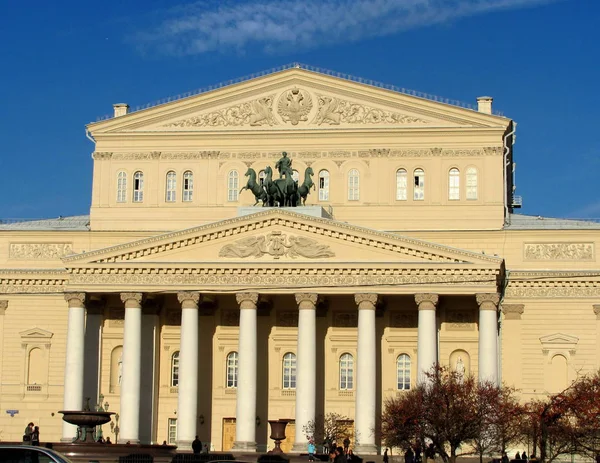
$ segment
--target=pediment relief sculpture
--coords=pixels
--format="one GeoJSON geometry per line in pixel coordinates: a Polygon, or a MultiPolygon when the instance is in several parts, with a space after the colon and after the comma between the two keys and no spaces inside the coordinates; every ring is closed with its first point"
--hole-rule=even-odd
{"type": "Polygon", "coordinates": [[[234,258],[263,257],[261,256],[269,255],[277,259],[284,256],[292,258],[301,257],[312,259],[334,257],[335,255],[328,245],[319,244],[316,240],[302,236],[290,235],[275,231],[266,235],[246,237],[235,241],[222,247],[219,253],[219,257],[234,258]]]}
{"type": "Polygon", "coordinates": [[[311,110],[313,105],[311,95],[307,92],[297,88],[293,88],[284,92],[280,97],[278,101],[278,112],[284,122],[289,122],[293,125],[298,125],[299,121],[308,121],[308,114],[311,110]]]}

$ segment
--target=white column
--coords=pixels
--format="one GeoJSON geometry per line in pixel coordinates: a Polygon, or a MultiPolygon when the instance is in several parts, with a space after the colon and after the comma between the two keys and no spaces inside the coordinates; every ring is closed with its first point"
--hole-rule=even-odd
{"type": "Polygon", "coordinates": [[[437,294],[428,294],[416,294],[415,298],[418,308],[417,371],[417,382],[420,383],[427,380],[427,373],[438,363],[437,352],[437,335],[436,306],[439,298],[437,294]]]}
{"type": "Polygon", "coordinates": [[[121,293],[121,299],[125,306],[125,314],[124,329],[122,378],[120,404],[120,425],[119,443],[128,443],[135,444],[139,443],[139,426],[141,359],[142,293],[121,293]]]}
{"type": "Polygon", "coordinates": [[[375,442],[376,406],[376,334],[375,311],[378,298],[377,294],[367,293],[365,294],[355,294],[355,300],[358,306],[358,335],[356,381],[355,424],[355,445],[356,453],[360,455],[372,455],[377,453],[377,448],[375,442]]]}
{"type": "Polygon", "coordinates": [[[298,326],[297,352],[296,387],[296,412],[295,421],[296,431],[293,452],[306,452],[308,440],[304,431],[310,424],[315,422],[316,399],[316,306],[318,295],[313,293],[299,293],[294,296],[299,307],[298,326]]]}
{"type": "Polygon", "coordinates": [[[256,414],[257,362],[257,313],[258,293],[237,293],[236,298],[240,308],[239,335],[238,360],[238,380],[236,410],[236,440],[233,446],[233,450],[256,451],[256,414]]]}
{"type": "Polygon", "coordinates": [[[497,385],[498,381],[498,311],[499,295],[495,293],[476,294],[476,299],[479,306],[479,356],[478,363],[479,381],[490,381],[497,385]]]}
{"type": "Polygon", "coordinates": [[[177,296],[182,308],[179,365],[178,402],[177,435],[177,442],[178,450],[191,450],[191,444],[195,437],[197,428],[198,378],[198,313],[199,293],[193,292],[179,292],[177,296]]]}
{"type": "MultiPolygon", "coordinates": [[[[66,357],[64,387],[64,397],[63,406],[64,410],[75,410],[80,411],[83,407],[83,402],[85,327],[85,293],[65,293],[65,299],[68,303],[68,321],[66,347],[66,357]]],[[[62,437],[61,441],[70,442],[76,438],[77,434],[77,427],[63,421],[62,437]]]]}

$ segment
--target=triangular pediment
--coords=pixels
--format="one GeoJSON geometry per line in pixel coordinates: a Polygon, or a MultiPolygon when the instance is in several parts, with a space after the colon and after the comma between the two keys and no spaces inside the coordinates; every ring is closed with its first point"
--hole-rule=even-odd
{"type": "Polygon", "coordinates": [[[28,341],[37,340],[47,340],[53,338],[53,333],[43,329],[36,327],[20,332],[19,334],[22,340],[30,340],[28,341]]]}
{"type": "Polygon", "coordinates": [[[552,334],[543,336],[539,338],[542,345],[577,345],[579,338],[577,337],[561,333],[554,333],[552,334]]]}
{"type": "Polygon", "coordinates": [[[441,102],[371,85],[367,81],[359,82],[298,68],[291,68],[160,105],[89,125],[92,134],[122,132],[185,132],[253,130],[334,130],[340,128],[421,128],[484,127],[502,127],[508,125],[508,119],[441,102]]]}
{"type": "Polygon", "coordinates": [[[140,265],[175,264],[191,267],[198,264],[211,265],[258,265],[262,262],[279,263],[323,263],[335,265],[354,263],[366,264],[399,263],[414,265],[461,266],[499,268],[502,262],[500,258],[485,255],[335,221],[297,213],[287,209],[269,208],[257,213],[170,233],[64,258],[66,267],[71,268],[82,266],[140,265]]]}

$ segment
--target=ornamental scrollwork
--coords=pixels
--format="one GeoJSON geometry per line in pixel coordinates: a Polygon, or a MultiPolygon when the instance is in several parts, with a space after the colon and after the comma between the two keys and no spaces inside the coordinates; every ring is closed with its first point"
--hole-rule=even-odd
{"type": "Polygon", "coordinates": [[[571,261],[594,260],[594,243],[564,243],[525,243],[524,250],[525,259],[532,260],[566,260],[571,261]]]}
{"type": "Polygon", "coordinates": [[[165,124],[164,127],[195,127],[244,126],[246,125],[255,126],[270,125],[268,126],[279,125],[274,117],[272,110],[274,95],[270,95],[251,101],[243,103],[223,109],[214,111],[171,123],[165,124]]]}
{"type": "Polygon", "coordinates": [[[313,107],[312,99],[309,93],[295,87],[284,92],[280,97],[278,101],[278,113],[284,122],[289,122],[293,125],[298,125],[299,122],[308,120],[308,114],[313,107]]]}
{"type": "Polygon", "coordinates": [[[294,258],[298,257],[313,258],[326,258],[335,256],[334,252],[330,250],[329,246],[320,244],[315,240],[310,238],[292,235],[287,235],[280,232],[272,232],[266,235],[254,236],[240,239],[222,247],[219,253],[219,257],[236,258],[261,257],[265,255],[269,255],[277,259],[283,256],[294,258]]]}
{"type": "Polygon", "coordinates": [[[72,243],[11,243],[9,247],[9,258],[17,260],[55,260],[67,255],[73,254],[73,250],[72,243]]]}
{"type": "Polygon", "coordinates": [[[341,123],[358,124],[406,124],[411,123],[426,124],[430,122],[416,117],[380,109],[330,96],[317,94],[318,106],[318,110],[316,115],[312,121],[313,124],[320,125],[324,124],[337,125],[341,123]]]}

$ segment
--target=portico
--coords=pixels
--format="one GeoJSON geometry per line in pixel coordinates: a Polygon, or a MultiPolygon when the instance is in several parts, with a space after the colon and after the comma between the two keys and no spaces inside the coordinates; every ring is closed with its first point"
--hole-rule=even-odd
{"type": "MultiPolygon", "coordinates": [[[[218,339],[226,333],[239,356],[235,394],[235,450],[257,450],[257,416],[267,419],[289,418],[295,421],[294,451],[305,451],[307,437],[304,431],[315,418],[336,403],[327,376],[332,368],[327,359],[338,351],[331,348],[322,361],[316,354],[343,332],[356,358],[353,362],[353,383],[348,390],[355,404],[345,414],[353,421],[357,454],[376,454],[378,444],[373,433],[385,391],[381,392],[382,359],[384,346],[390,351],[397,342],[413,344],[409,352],[416,360],[416,378],[419,382],[434,363],[449,363],[440,357],[440,330],[450,311],[463,307],[462,312],[479,312],[477,357],[479,379],[497,381],[498,356],[497,339],[498,282],[502,279],[502,259],[490,257],[283,210],[275,209],[63,259],[70,274],[68,300],[74,317],[68,328],[68,338],[75,346],[83,343],[85,300],[91,296],[120,301],[124,310],[123,333],[122,382],[120,386],[121,442],[140,442],[140,389],[144,304],[150,299],[163,310],[180,312],[177,399],[177,441],[180,448],[188,448],[198,431],[200,414],[213,417],[212,430],[221,426],[218,409],[202,411],[199,383],[208,382],[218,391],[222,378],[213,377],[218,368],[208,369],[203,360],[212,354],[199,348],[199,333],[205,324],[213,327],[213,349],[221,349],[218,339]],[[264,376],[265,366],[274,364],[263,356],[265,342],[272,342],[281,330],[295,350],[295,390],[286,417],[269,398],[275,390],[264,376]],[[238,320],[232,327],[219,327],[226,311],[236,311],[238,320]],[[329,317],[325,331],[318,326],[322,317],[329,317]],[[289,314],[292,322],[281,323],[281,313],[289,314]],[[378,259],[367,260],[365,256],[378,255],[378,259]],[[243,257],[250,250],[253,259],[243,257]]],[[[74,390],[65,395],[65,406],[75,407],[83,396],[83,356],[70,356],[65,380],[74,390]]],[[[66,427],[63,438],[72,437],[66,427]]],[[[268,357],[277,352],[268,348],[268,357]]]]}

